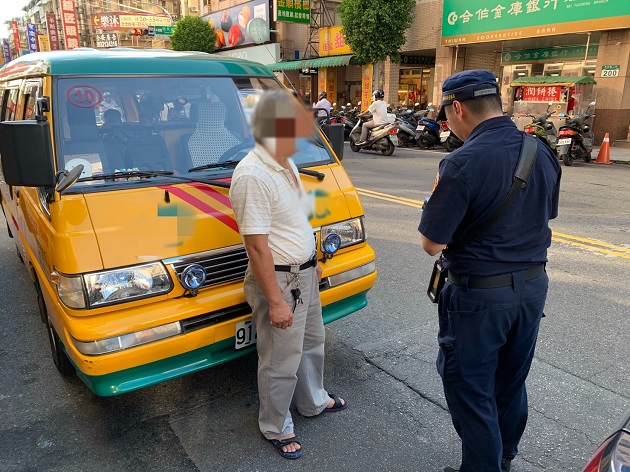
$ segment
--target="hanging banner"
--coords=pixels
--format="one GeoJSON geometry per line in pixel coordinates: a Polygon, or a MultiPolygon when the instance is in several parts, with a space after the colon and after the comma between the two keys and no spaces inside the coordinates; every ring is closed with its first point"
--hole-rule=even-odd
{"type": "Polygon", "coordinates": [[[371,99],[373,91],[373,80],[374,68],[372,64],[362,66],[362,85],[361,110],[367,110],[371,103],[371,99]]]}
{"type": "Polygon", "coordinates": [[[27,33],[28,46],[31,53],[37,52],[37,29],[35,23],[26,23],[27,33]]]}
{"type": "Polygon", "coordinates": [[[46,21],[48,32],[48,36],[50,43],[50,50],[59,50],[60,48],[59,39],[59,35],[56,16],[54,13],[46,13],[46,21]]]}
{"type": "Polygon", "coordinates": [[[76,48],[80,46],[77,25],[77,20],[74,0],[61,0],[62,21],[63,25],[65,40],[65,48],[68,50],[76,48]]]}
{"type": "Polygon", "coordinates": [[[539,86],[535,87],[534,86],[530,87],[523,87],[523,101],[531,101],[548,102],[553,101],[555,102],[560,101],[563,87],[559,86],[539,86]]]}
{"type": "Polygon", "coordinates": [[[18,27],[18,22],[16,21],[11,21],[11,25],[13,36],[14,44],[14,48],[16,52],[16,55],[20,56],[19,55],[21,50],[20,37],[18,27]]]}
{"type": "Polygon", "coordinates": [[[7,39],[2,39],[3,45],[3,50],[4,62],[7,63],[11,61],[12,59],[11,55],[11,51],[9,43],[7,39]]]}
{"type": "Polygon", "coordinates": [[[275,0],[274,5],[274,20],[276,21],[300,23],[310,24],[311,16],[311,0],[275,0]]]}
{"type": "Polygon", "coordinates": [[[444,0],[443,5],[442,37],[441,44],[447,46],[465,43],[475,43],[547,36],[571,33],[627,28],[630,23],[630,1],[626,0],[532,0],[526,1],[504,0],[444,0]]]}
{"type": "Polygon", "coordinates": [[[352,53],[351,47],[345,42],[345,37],[341,30],[342,30],[342,26],[335,26],[331,27],[319,28],[319,56],[337,55],[350,54],[352,53]]]}
{"type": "Polygon", "coordinates": [[[319,93],[326,90],[326,88],[327,68],[319,68],[318,71],[318,82],[317,99],[313,101],[316,102],[319,100],[319,93]]]}
{"type": "Polygon", "coordinates": [[[205,15],[201,18],[216,30],[216,50],[227,50],[239,46],[257,44],[265,42],[269,40],[269,0],[253,0],[246,3],[242,3],[223,10],[205,15]]]}
{"type": "Polygon", "coordinates": [[[327,68],[326,75],[326,85],[327,99],[333,104],[337,102],[337,75],[338,67],[331,67],[327,68]]]}
{"type": "Polygon", "coordinates": [[[38,41],[38,51],[49,51],[51,50],[48,36],[40,34],[39,33],[37,37],[38,41]]]}

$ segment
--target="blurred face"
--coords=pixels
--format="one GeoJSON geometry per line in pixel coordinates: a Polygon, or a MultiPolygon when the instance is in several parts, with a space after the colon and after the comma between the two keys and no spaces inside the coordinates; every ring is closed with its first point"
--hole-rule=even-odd
{"type": "Polygon", "coordinates": [[[272,156],[278,159],[285,159],[293,155],[297,151],[296,142],[296,138],[307,138],[312,137],[315,131],[314,120],[303,106],[291,99],[289,102],[275,103],[269,116],[265,118],[261,128],[262,134],[262,143],[272,156]]]}

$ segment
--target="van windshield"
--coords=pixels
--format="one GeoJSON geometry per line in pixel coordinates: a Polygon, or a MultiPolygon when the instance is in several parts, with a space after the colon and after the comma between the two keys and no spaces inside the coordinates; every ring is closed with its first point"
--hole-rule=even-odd
{"type": "MultiPolygon", "coordinates": [[[[271,78],[241,77],[237,78],[179,77],[83,77],[58,79],[57,96],[62,98],[55,106],[56,133],[58,168],[69,170],[81,163],[85,167],[76,185],[101,186],[105,180],[94,179],[97,175],[125,171],[171,171],[176,175],[192,175],[190,169],[208,167],[200,172],[209,174],[226,173],[226,169],[212,165],[225,161],[239,161],[255,146],[251,131],[250,119],[253,108],[261,92],[282,87],[277,81],[271,78]]],[[[294,160],[298,166],[323,164],[333,160],[318,134],[311,139],[300,140],[294,160]]]]}

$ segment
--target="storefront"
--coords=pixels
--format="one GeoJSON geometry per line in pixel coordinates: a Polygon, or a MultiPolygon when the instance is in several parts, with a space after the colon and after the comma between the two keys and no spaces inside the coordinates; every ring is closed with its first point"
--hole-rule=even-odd
{"type": "Polygon", "coordinates": [[[401,56],[399,83],[398,90],[397,105],[412,107],[417,103],[419,108],[424,109],[426,108],[430,99],[430,93],[433,89],[434,82],[435,57],[405,54],[401,56]]]}

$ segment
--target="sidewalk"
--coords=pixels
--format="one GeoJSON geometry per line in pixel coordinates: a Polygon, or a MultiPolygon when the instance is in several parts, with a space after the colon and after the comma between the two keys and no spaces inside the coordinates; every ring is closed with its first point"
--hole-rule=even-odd
{"type": "MultiPolygon", "coordinates": [[[[630,148],[624,148],[620,147],[610,146],[610,160],[612,163],[625,164],[630,164],[630,148]]],[[[593,146],[592,156],[593,162],[595,161],[599,152],[600,146],[593,146]]]]}

